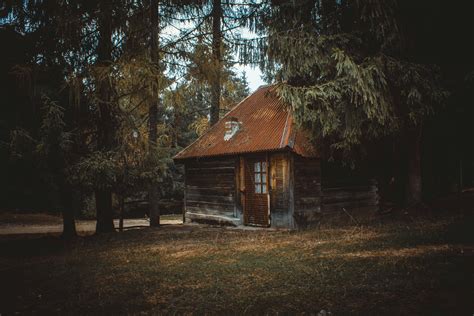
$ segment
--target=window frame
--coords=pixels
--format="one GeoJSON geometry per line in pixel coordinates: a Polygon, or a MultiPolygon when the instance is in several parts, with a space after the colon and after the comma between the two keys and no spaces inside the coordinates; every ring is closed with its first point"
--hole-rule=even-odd
{"type": "Polygon", "coordinates": [[[254,162],[253,174],[254,186],[254,193],[257,194],[268,194],[268,174],[267,170],[268,166],[266,161],[256,161],[258,162],[254,162]],[[258,174],[259,181],[257,181],[257,176],[258,174]],[[265,176],[265,181],[263,181],[263,180],[265,176]]]}

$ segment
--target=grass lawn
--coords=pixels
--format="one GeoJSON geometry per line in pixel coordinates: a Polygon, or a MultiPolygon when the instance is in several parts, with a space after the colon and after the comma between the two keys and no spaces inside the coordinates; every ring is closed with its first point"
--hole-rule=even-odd
{"type": "Polygon", "coordinates": [[[471,315],[474,311],[474,237],[472,217],[455,216],[450,218],[397,220],[362,227],[356,226],[332,227],[293,232],[281,231],[247,231],[201,226],[170,226],[159,229],[150,228],[98,236],[83,237],[66,244],[55,236],[37,237],[3,237],[0,241],[0,313],[45,313],[104,314],[170,313],[251,314],[301,313],[314,314],[323,309],[337,315],[350,313],[365,314],[388,314],[471,315]]]}

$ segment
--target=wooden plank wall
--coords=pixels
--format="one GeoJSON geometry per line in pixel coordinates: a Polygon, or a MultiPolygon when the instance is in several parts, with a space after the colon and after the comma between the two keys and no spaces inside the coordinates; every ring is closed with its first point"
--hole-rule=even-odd
{"type": "Polygon", "coordinates": [[[302,228],[317,222],[320,218],[321,192],[321,167],[319,159],[311,158],[305,158],[297,155],[293,155],[294,173],[294,216],[296,227],[302,228]]]}
{"type": "Polygon", "coordinates": [[[292,227],[293,221],[289,203],[290,199],[289,180],[289,155],[286,153],[275,153],[270,155],[270,186],[271,190],[270,197],[270,206],[271,226],[276,227],[292,227]]]}
{"type": "Polygon", "coordinates": [[[185,198],[186,212],[234,217],[236,197],[236,166],[238,168],[237,157],[230,157],[214,158],[186,161],[185,198]]]}
{"type": "Polygon", "coordinates": [[[376,211],[378,204],[377,186],[374,182],[366,181],[365,183],[346,185],[341,185],[337,187],[323,187],[322,213],[329,214],[339,212],[343,212],[343,208],[349,212],[353,211],[370,210],[376,211]]]}
{"type": "Polygon", "coordinates": [[[377,186],[375,181],[371,180],[370,171],[370,166],[361,161],[355,168],[351,168],[340,161],[336,160],[329,162],[324,162],[322,169],[322,185],[323,189],[322,210],[323,214],[329,214],[344,213],[344,209],[348,212],[358,212],[361,216],[364,210],[371,211],[377,210],[378,204],[378,199],[377,186]]]}

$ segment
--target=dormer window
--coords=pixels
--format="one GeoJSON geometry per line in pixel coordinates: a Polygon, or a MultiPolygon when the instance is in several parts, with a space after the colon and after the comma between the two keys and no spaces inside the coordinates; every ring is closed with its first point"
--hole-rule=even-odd
{"type": "Polygon", "coordinates": [[[239,131],[241,123],[239,122],[237,118],[233,117],[229,117],[225,123],[225,131],[224,140],[227,141],[229,140],[239,131]]]}

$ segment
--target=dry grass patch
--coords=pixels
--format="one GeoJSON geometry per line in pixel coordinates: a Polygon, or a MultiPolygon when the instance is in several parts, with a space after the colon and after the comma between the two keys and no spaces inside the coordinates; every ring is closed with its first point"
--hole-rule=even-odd
{"type": "Polygon", "coordinates": [[[0,254],[0,289],[3,293],[0,314],[19,313],[128,314],[150,313],[169,314],[238,314],[315,313],[324,308],[336,314],[357,313],[382,314],[423,314],[466,313],[474,310],[470,299],[474,296],[472,285],[473,269],[472,234],[465,218],[446,218],[433,221],[392,222],[364,227],[326,227],[298,232],[276,231],[247,231],[199,226],[168,227],[81,238],[68,245],[55,238],[20,240],[3,239],[0,244],[5,251],[0,254]]]}

